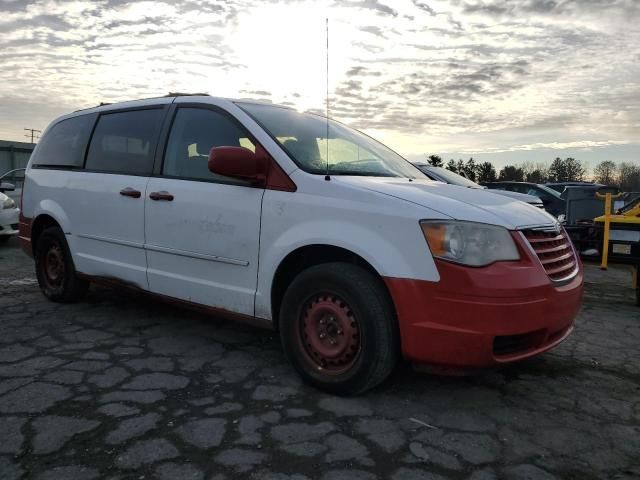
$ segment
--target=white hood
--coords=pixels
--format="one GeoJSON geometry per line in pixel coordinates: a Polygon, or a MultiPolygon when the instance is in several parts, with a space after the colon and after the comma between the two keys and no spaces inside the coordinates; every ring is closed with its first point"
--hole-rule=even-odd
{"type": "Polygon", "coordinates": [[[552,216],[540,209],[518,200],[493,193],[489,190],[474,189],[441,183],[428,180],[417,179],[411,180],[404,178],[343,176],[332,176],[331,180],[387,195],[420,205],[450,217],[457,220],[470,221],[498,225],[511,229],[547,225],[553,225],[557,222],[552,216]]]}

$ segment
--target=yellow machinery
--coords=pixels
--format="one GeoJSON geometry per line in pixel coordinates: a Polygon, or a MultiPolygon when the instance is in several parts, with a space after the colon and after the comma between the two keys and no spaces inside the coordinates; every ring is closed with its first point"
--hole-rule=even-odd
{"type": "Polygon", "coordinates": [[[637,280],[637,274],[640,263],[640,202],[618,213],[612,215],[612,201],[622,195],[609,193],[604,194],[596,193],[596,197],[605,200],[605,214],[594,219],[595,225],[602,224],[602,243],[601,268],[605,271],[609,262],[630,265],[633,273],[633,287],[636,292],[637,302],[640,306],[640,291],[637,280]]]}

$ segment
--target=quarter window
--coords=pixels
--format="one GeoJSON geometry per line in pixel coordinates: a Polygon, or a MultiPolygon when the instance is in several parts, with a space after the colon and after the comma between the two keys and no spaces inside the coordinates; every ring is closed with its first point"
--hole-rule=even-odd
{"type": "Polygon", "coordinates": [[[226,146],[245,147],[255,152],[255,143],[238,124],[222,113],[213,110],[185,107],[177,110],[167,145],[163,169],[163,174],[169,176],[189,179],[219,181],[227,183],[245,184],[245,182],[214,174],[208,170],[208,156],[211,149],[215,147],[226,146]]]}
{"type": "Polygon", "coordinates": [[[32,161],[32,166],[49,167],[82,168],[86,147],[95,119],[95,114],[87,114],[73,117],[60,121],[48,129],[38,145],[32,161]]]}
{"type": "Polygon", "coordinates": [[[164,114],[164,109],[149,109],[105,114],[100,116],[90,144],[86,165],[87,169],[116,173],[140,175],[151,175],[155,150],[164,114]]]}

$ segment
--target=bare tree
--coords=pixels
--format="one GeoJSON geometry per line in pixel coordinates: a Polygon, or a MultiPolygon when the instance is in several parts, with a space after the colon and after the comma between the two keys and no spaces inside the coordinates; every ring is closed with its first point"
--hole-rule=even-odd
{"type": "Polygon", "coordinates": [[[598,164],[594,169],[594,180],[598,183],[609,185],[615,185],[617,181],[617,168],[616,164],[612,161],[603,161],[598,164]]]}
{"type": "Polygon", "coordinates": [[[640,191],[640,166],[635,165],[630,163],[621,163],[618,168],[618,174],[619,188],[623,191],[640,191]]]}
{"type": "Polygon", "coordinates": [[[548,180],[549,172],[549,168],[543,163],[539,163],[535,164],[531,162],[524,162],[521,166],[524,174],[524,178],[526,182],[535,183],[544,183],[548,180]]]}

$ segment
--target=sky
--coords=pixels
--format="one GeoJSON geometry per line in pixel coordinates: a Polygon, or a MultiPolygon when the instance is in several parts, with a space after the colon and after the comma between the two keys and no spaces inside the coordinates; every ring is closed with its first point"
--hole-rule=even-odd
{"type": "Polygon", "coordinates": [[[73,1],[42,1],[0,0],[0,139],[25,141],[23,128],[43,129],[58,115],[97,104],[164,95],[169,92],[205,92],[215,96],[259,99],[312,111],[324,111],[327,80],[325,18],[329,20],[329,83],[330,116],[368,133],[413,161],[435,153],[446,159],[472,157],[498,165],[524,162],[548,162],[557,157],[573,156],[592,166],[603,160],[640,162],[640,0],[340,0],[314,1],[224,0],[129,1],[117,0],[73,1]]]}

